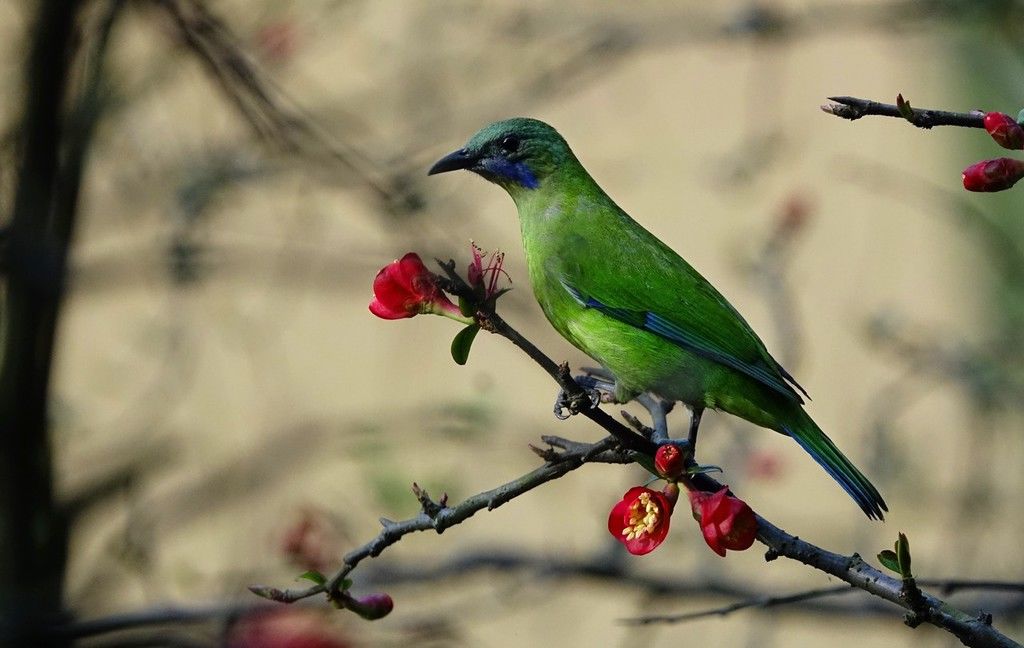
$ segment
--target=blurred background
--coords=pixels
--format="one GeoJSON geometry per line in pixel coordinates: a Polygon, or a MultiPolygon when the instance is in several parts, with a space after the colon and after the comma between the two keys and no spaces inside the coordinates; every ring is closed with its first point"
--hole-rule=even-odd
{"type": "MultiPolygon", "coordinates": [[[[1024,579],[1024,470],[1024,229],[1018,192],[968,195],[959,184],[963,167],[1001,152],[980,129],[919,130],[895,118],[844,122],[818,109],[833,94],[893,102],[898,91],[916,107],[1015,112],[1023,105],[1024,2],[1005,0],[780,1],[419,3],[382,0],[90,0],[77,20],[68,111],[85,117],[89,135],[50,394],[56,499],[80,503],[71,522],[63,599],[81,620],[175,606],[195,619],[95,637],[82,645],[245,645],[230,611],[257,602],[245,587],[256,582],[289,588],[309,565],[332,572],[341,555],[376,536],[379,516],[399,520],[417,513],[412,481],[455,501],[512,479],[539,465],[527,446],[545,433],[594,442],[604,433],[582,418],[559,422],[550,413],[557,388],[527,357],[500,338],[482,334],[464,368],[451,362],[449,344],[459,327],[441,317],[385,322],[367,312],[375,272],[407,251],[468,264],[471,243],[504,250],[514,290],[500,302],[501,315],[557,361],[589,362],[549,327],[529,291],[514,205],[502,191],[466,173],[427,178],[425,169],[489,121],[519,115],[538,117],[559,128],[586,167],[625,210],[684,256],[730,299],[812,396],[809,412],[882,491],[892,511],[885,524],[870,523],[820,468],[789,440],[714,412],[705,416],[700,455],[756,510],[788,531],[833,551],[873,556],[907,532],[918,578],[1024,579]]],[[[759,548],[718,558],[682,510],[664,547],[644,558],[628,556],[606,531],[607,513],[626,489],[647,479],[639,467],[593,465],[445,532],[410,536],[354,572],[355,593],[389,592],[396,610],[379,623],[328,610],[320,598],[292,608],[295,619],[347,646],[704,645],[954,645],[953,637],[930,627],[907,629],[899,612],[856,590],[838,597],[666,625],[632,626],[624,618],[699,611],[758,595],[783,595],[836,583],[788,560],[765,563],[759,548]]],[[[38,2],[0,3],[0,207],[8,214],[14,199],[24,73],[38,2]]],[[[997,627],[1018,639],[1024,636],[1024,596],[974,591],[949,593],[952,604],[993,612],[997,627]]],[[[672,430],[684,435],[688,419],[682,409],[669,416],[672,430]]]]}

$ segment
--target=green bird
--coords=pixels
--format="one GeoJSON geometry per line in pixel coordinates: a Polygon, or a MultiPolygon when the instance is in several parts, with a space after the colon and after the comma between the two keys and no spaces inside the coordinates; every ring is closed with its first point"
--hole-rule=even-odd
{"type": "Polygon", "coordinates": [[[691,265],[622,210],[591,177],[556,130],[542,121],[515,117],[485,126],[462,148],[438,160],[429,171],[430,175],[462,169],[471,171],[507,190],[517,206],[532,289],[547,319],[562,336],[598,362],[614,377],[613,399],[624,403],[647,391],[668,402],[681,401],[691,409],[691,443],[705,407],[720,410],[791,437],[833,477],[871,519],[882,519],[887,506],[872,483],[848,460],[803,409],[805,391],[777,361],[737,310],[691,265]]]}

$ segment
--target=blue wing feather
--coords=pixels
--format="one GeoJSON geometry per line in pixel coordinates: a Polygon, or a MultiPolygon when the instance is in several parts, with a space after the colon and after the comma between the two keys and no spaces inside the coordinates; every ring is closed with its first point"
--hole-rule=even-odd
{"type": "Polygon", "coordinates": [[[609,306],[594,297],[585,295],[573,286],[562,280],[562,285],[576,301],[585,307],[594,309],[622,322],[654,333],[696,354],[738,371],[754,379],[789,399],[802,404],[803,400],[788,382],[790,382],[806,395],[804,391],[781,366],[771,367],[750,363],[715,348],[713,344],[692,334],[653,312],[609,306]]]}

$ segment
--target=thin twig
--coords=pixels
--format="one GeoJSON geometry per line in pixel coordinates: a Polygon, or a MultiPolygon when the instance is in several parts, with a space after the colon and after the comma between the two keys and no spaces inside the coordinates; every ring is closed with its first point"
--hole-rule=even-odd
{"type": "Polygon", "coordinates": [[[259,595],[276,601],[288,603],[319,594],[336,592],[350,572],[364,559],[376,556],[408,534],[421,531],[433,530],[440,534],[450,527],[460,523],[482,510],[492,510],[529,491],[580,467],[585,463],[632,463],[634,459],[630,453],[620,447],[615,437],[608,437],[594,444],[576,444],[558,455],[557,460],[548,462],[529,473],[495,488],[472,496],[453,506],[448,506],[433,502],[421,508],[432,510],[433,515],[422,509],[418,515],[399,522],[381,519],[383,529],[375,538],[344,556],[342,567],[324,584],[301,589],[280,589],[255,585],[249,589],[259,595]]]}
{"type": "Polygon", "coordinates": [[[849,96],[836,96],[827,98],[834,103],[821,105],[821,109],[825,112],[844,119],[855,120],[865,116],[873,115],[903,118],[918,127],[928,129],[937,126],[954,126],[978,128],[984,128],[983,120],[984,112],[972,111],[965,113],[931,109],[910,108],[911,118],[905,117],[898,106],[849,96]]]}
{"type": "Polygon", "coordinates": [[[919,600],[907,600],[903,580],[892,577],[867,563],[856,554],[845,556],[826,550],[786,533],[758,515],[759,530],[757,539],[769,548],[765,560],[787,557],[832,575],[856,587],[908,610],[905,621],[911,628],[925,622],[945,629],[966,645],[978,647],[1021,648],[1019,644],[992,627],[991,615],[984,613],[972,615],[955,608],[931,594],[921,592],[919,600]]]}

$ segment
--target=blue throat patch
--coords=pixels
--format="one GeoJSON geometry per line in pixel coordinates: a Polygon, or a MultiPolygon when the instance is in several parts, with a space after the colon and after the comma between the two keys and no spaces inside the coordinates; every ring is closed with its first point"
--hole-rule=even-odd
{"type": "Polygon", "coordinates": [[[488,172],[502,179],[508,180],[520,185],[528,189],[535,189],[539,187],[539,182],[536,177],[524,161],[514,162],[500,158],[489,158],[483,163],[483,168],[488,172]]]}

